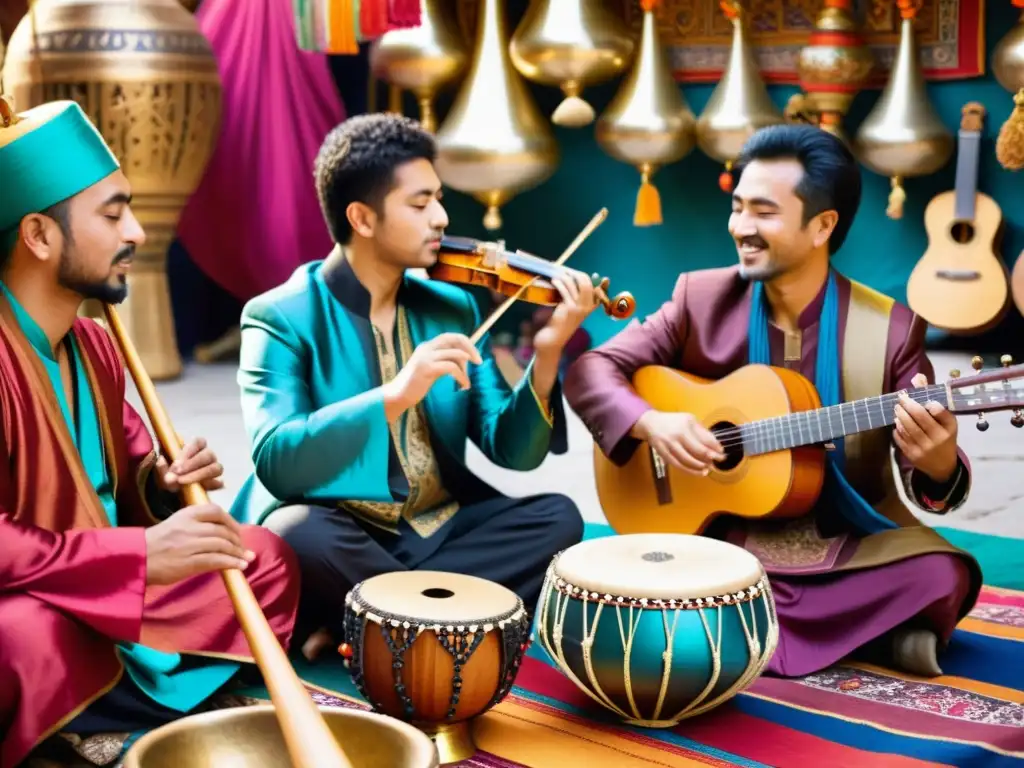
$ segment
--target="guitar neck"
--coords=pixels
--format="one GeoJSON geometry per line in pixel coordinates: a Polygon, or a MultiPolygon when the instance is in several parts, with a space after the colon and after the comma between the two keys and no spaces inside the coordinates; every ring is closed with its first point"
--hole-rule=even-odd
{"type": "MultiPolygon", "coordinates": [[[[755,455],[828,442],[853,434],[893,425],[895,421],[895,408],[899,398],[898,392],[807,411],[802,411],[743,424],[740,429],[745,455],[755,455]]],[[[946,404],[947,394],[945,385],[930,385],[925,387],[907,390],[907,395],[921,404],[931,400],[946,404]]]]}
{"type": "Polygon", "coordinates": [[[975,217],[975,206],[979,164],[981,132],[961,130],[959,134],[959,142],[955,184],[955,202],[954,219],[959,222],[972,222],[975,217]]]}

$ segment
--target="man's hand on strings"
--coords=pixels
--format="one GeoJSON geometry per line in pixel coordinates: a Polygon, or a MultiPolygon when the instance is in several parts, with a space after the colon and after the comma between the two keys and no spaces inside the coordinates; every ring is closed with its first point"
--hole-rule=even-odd
{"type": "Polygon", "coordinates": [[[534,337],[533,346],[538,353],[560,353],[565,346],[591,312],[600,304],[598,294],[590,277],[581,272],[563,267],[563,275],[550,280],[562,297],[562,301],[556,305],[547,323],[534,337]]]}
{"type": "Polygon", "coordinates": [[[161,490],[172,493],[178,493],[182,487],[191,483],[199,483],[208,491],[218,490],[224,487],[222,479],[223,469],[212,449],[208,448],[204,438],[196,438],[184,446],[177,459],[171,464],[162,456],[158,458],[154,469],[156,486],[161,490]]]}
{"type": "MultiPolygon", "coordinates": [[[[923,473],[937,483],[946,483],[955,472],[958,462],[957,443],[958,425],[956,417],[937,401],[920,402],[914,400],[906,394],[901,394],[895,409],[895,429],[893,435],[895,444],[917,470],[923,473]]],[[[913,387],[924,387],[929,383],[923,374],[916,374],[911,381],[913,387]]]]}
{"type": "Polygon", "coordinates": [[[407,362],[393,380],[384,386],[385,413],[389,422],[393,421],[403,412],[419,403],[426,395],[437,380],[443,376],[450,375],[462,389],[469,389],[468,363],[480,364],[482,360],[479,352],[466,335],[458,333],[445,333],[417,346],[407,362]]]}

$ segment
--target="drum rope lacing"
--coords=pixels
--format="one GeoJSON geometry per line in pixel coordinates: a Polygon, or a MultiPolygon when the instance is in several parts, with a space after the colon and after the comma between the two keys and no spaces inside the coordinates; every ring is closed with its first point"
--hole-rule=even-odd
{"type": "Polygon", "coordinates": [[[753,585],[737,592],[703,598],[667,599],[620,596],[583,589],[572,584],[557,574],[558,553],[552,560],[547,571],[540,609],[540,643],[572,681],[593,699],[616,713],[630,724],[651,727],[671,726],[683,718],[707,711],[746,687],[761,674],[777,647],[779,632],[770,585],[765,575],[753,585]],[[664,719],[660,717],[670,683],[673,644],[680,610],[697,610],[711,651],[712,671],[709,681],[699,695],[672,718],[664,719]],[[658,698],[650,718],[644,718],[635,700],[630,671],[633,639],[645,610],[661,611],[666,635],[666,648],[658,698]],[[615,609],[623,648],[623,682],[632,715],[615,703],[601,687],[593,664],[592,649],[602,610],[606,605],[615,609]],[[722,611],[726,607],[736,607],[751,659],[744,672],[727,689],[710,701],[704,701],[718,682],[721,671],[722,611]],[[584,601],[581,647],[586,674],[593,691],[579,680],[566,659],[563,644],[565,615],[573,599],[584,601]],[[764,649],[760,647],[754,601],[760,599],[769,620],[764,649]],[[717,609],[717,638],[713,638],[706,614],[707,609],[717,609]],[[552,628],[553,637],[549,637],[547,618],[553,594],[555,618],[552,628]],[[596,603],[592,627],[588,628],[589,614],[586,603],[596,603]],[[627,635],[622,609],[628,609],[630,628],[627,635]],[[744,603],[751,603],[749,620],[742,607],[744,603]],[[674,612],[671,630],[667,611],[674,612]]]}

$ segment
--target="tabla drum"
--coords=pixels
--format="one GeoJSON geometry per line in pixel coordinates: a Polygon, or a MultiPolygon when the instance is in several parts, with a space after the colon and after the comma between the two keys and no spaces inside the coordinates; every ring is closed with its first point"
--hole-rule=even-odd
{"type": "Polygon", "coordinates": [[[631,534],[583,541],[555,555],[549,565],[539,603],[538,640],[564,674],[590,697],[629,724],[650,727],[672,727],[684,719],[712,709],[750,685],[760,675],[777,647],[779,628],[767,575],[757,558],[740,547],[718,540],[682,534],[631,534]]]}
{"type": "Polygon", "coordinates": [[[354,684],[376,711],[412,723],[434,739],[443,764],[468,759],[476,752],[467,723],[502,701],[511,689],[529,642],[530,621],[521,599],[513,591],[488,580],[463,574],[429,571],[404,571],[378,575],[356,585],[347,595],[344,622],[346,645],[342,647],[354,684]]]}

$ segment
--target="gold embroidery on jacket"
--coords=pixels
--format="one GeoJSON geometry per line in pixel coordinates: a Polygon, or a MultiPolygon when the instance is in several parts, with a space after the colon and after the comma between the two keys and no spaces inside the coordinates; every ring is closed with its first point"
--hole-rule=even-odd
{"type": "MultiPolygon", "coordinates": [[[[458,509],[458,504],[443,486],[437,461],[430,442],[429,431],[422,403],[406,411],[390,428],[395,447],[409,487],[409,494],[405,502],[346,501],[341,503],[340,507],[375,525],[395,532],[400,517],[404,517],[411,527],[422,537],[429,537],[454,516],[458,509]]],[[[412,355],[413,349],[408,323],[404,308],[399,306],[396,319],[398,338],[397,350],[390,351],[383,335],[376,327],[372,327],[380,368],[382,384],[391,381],[412,355]]]]}

